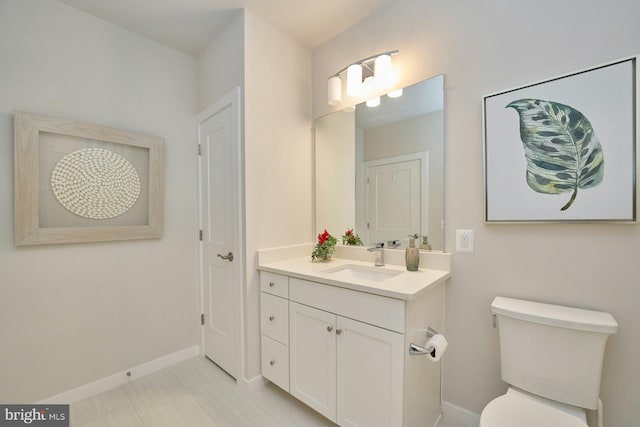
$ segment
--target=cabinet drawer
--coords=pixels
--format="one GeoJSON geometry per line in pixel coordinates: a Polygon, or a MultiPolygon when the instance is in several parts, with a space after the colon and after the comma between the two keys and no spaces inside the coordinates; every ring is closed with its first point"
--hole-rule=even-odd
{"type": "Polygon", "coordinates": [[[314,307],[352,319],[401,333],[405,333],[405,303],[401,300],[352,290],[294,278],[290,278],[290,300],[314,307]]]}
{"type": "Polygon", "coordinates": [[[283,344],[288,345],[289,333],[289,317],[288,300],[267,293],[261,292],[261,333],[283,344]]]}
{"type": "Polygon", "coordinates": [[[260,277],[261,291],[265,292],[285,298],[288,298],[288,282],[289,280],[287,276],[277,274],[264,271],[260,273],[260,277]]]}
{"type": "Polygon", "coordinates": [[[266,378],[289,393],[289,351],[288,347],[266,336],[261,335],[262,371],[262,375],[266,378]]]}

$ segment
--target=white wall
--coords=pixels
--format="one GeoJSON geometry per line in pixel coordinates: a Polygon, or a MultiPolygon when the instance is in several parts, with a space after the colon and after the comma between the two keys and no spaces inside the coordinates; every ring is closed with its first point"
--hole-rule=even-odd
{"type": "Polygon", "coordinates": [[[235,16],[225,28],[219,33],[215,37],[203,52],[197,57],[197,101],[198,111],[201,111],[218,99],[236,87],[243,87],[244,81],[244,11],[238,11],[235,16]]]}
{"type": "Polygon", "coordinates": [[[315,203],[316,207],[315,234],[321,234],[325,228],[340,241],[340,236],[349,228],[355,228],[355,205],[356,197],[354,185],[348,185],[356,182],[356,147],[355,112],[341,112],[324,116],[315,123],[315,157],[316,161],[315,176],[315,203]]]}
{"type": "Polygon", "coordinates": [[[260,374],[259,283],[257,267],[256,250],[261,249],[309,242],[313,233],[312,220],[312,180],[313,172],[311,134],[311,50],[295,41],[247,10],[245,14],[245,153],[246,265],[245,326],[246,330],[245,349],[247,356],[245,370],[248,379],[260,374]]]}
{"type": "Polygon", "coordinates": [[[443,158],[443,129],[444,122],[443,111],[437,111],[423,115],[364,130],[365,146],[364,161],[370,161],[409,154],[424,151],[433,152],[436,159],[443,158]],[[401,140],[403,144],[394,144],[389,142],[401,140]]]}
{"type": "Polygon", "coordinates": [[[196,64],[193,58],[54,1],[46,0],[1,0],[0,5],[0,369],[0,401],[21,403],[37,401],[156,358],[199,343],[196,272],[195,217],[195,175],[196,157],[194,152],[196,100],[196,64]],[[162,136],[166,143],[165,231],[163,239],[16,248],[13,244],[12,114],[16,110],[85,121],[115,128],[162,136]]]}
{"type": "Polygon", "coordinates": [[[243,346],[245,357],[243,376],[249,380],[260,374],[259,287],[256,256],[257,249],[309,242],[313,233],[312,220],[312,182],[313,172],[311,128],[311,51],[246,9],[239,12],[226,28],[218,34],[197,60],[197,104],[200,111],[235,87],[240,85],[243,96],[244,206],[245,212],[244,233],[246,257],[245,288],[243,292],[243,305],[244,327],[243,346]]]}
{"type": "Polygon", "coordinates": [[[447,284],[446,333],[450,343],[445,362],[445,400],[478,413],[493,398],[505,391],[505,384],[500,380],[497,332],[491,327],[490,304],[496,294],[611,311],[620,324],[620,331],[608,343],[601,393],[605,407],[605,426],[632,426],[640,417],[636,396],[640,395],[640,371],[637,367],[637,356],[640,352],[640,297],[638,252],[640,231],[636,225],[594,224],[575,224],[485,225],[483,219],[482,121],[481,100],[484,95],[625,57],[640,52],[640,28],[637,24],[640,6],[637,0],[618,0],[607,2],[578,0],[525,2],[506,0],[487,2],[415,0],[398,0],[315,50],[313,57],[313,115],[318,118],[332,110],[326,103],[326,78],[350,62],[385,50],[400,49],[394,61],[400,69],[402,85],[408,85],[441,73],[445,74],[446,248],[452,252],[456,229],[473,229],[475,233],[475,252],[454,254],[453,278],[447,284]]]}

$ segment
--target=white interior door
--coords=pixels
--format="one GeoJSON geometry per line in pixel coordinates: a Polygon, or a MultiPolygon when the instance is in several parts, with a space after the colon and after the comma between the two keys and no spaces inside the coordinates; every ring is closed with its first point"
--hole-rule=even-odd
{"type": "Polygon", "coordinates": [[[423,201],[422,195],[424,190],[421,180],[422,172],[422,161],[417,159],[402,161],[395,161],[391,160],[387,163],[377,162],[366,166],[367,172],[367,203],[368,241],[372,243],[393,240],[406,240],[409,234],[421,234],[425,232],[421,217],[423,201]]]}
{"type": "Polygon", "coordinates": [[[240,229],[239,212],[240,208],[239,159],[239,142],[237,126],[238,119],[237,106],[237,91],[221,99],[198,116],[198,131],[200,159],[200,177],[201,267],[203,326],[203,348],[204,354],[236,379],[239,370],[240,301],[241,277],[240,229]]]}

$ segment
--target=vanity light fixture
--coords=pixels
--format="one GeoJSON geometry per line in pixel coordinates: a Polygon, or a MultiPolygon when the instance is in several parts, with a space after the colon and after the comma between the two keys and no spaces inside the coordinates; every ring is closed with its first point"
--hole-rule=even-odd
{"type": "MultiPolygon", "coordinates": [[[[340,76],[342,73],[346,73],[346,94],[351,97],[366,97],[370,94],[381,91],[392,86],[395,80],[395,76],[392,65],[392,56],[398,54],[399,50],[393,50],[368,57],[360,60],[340,70],[328,79],[328,104],[334,106],[342,102],[342,80],[340,76]]],[[[379,105],[379,98],[376,106],[379,105]]]]}
{"type": "Polygon", "coordinates": [[[363,79],[362,81],[363,72],[363,68],[361,64],[351,64],[347,69],[347,86],[346,91],[348,96],[354,97],[359,96],[362,91],[363,79]]]}
{"type": "MultiPolygon", "coordinates": [[[[363,85],[363,93],[370,93],[375,91],[375,85],[376,83],[373,76],[369,76],[364,80],[363,85]]],[[[367,99],[366,102],[367,107],[376,107],[380,105],[380,96],[376,96],[367,99]]]]}
{"type": "Polygon", "coordinates": [[[342,100],[342,81],[340,76],[336,75],[329,78],[328,83],[328,103],[333,106],[338,105],[342,100]]]}
{"type": "Polygon", "coordinates": [[[367,107],[376,107],[380,105],[380,97],[378,96],[376,97],[370,98],[366,100],[366,103],[367,107]]]}
{"type": "Polygon", "coordinates": [[[390,54],[383,54],[376,57],[374,63],[374,74],[376,83],[379,87],[383,88],[390,87],[393,82],[393,72],[391,58],[390,54]]]}
{"type": "MultiPolygon", "coordinates": [[[[387,96],[390,98],[396,98],[401,97],[403,93],[403,89],[401,88],[396,90],[395,90],[388,93],[387,96]]],[[[336,104],[331,104],[334,105],[336,104]]]]}

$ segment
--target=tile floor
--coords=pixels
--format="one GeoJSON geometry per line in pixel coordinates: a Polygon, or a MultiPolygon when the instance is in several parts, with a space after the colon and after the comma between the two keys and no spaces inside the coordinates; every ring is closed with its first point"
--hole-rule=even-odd
{"type": "MultiPolygon", "coordinates": [[[[199,357],[173,366],[117,388],[70,405],[72,427],[152,427],[210,427],[219,426],[242,427],[295,427],[336,426],[271,383],[261,390],[249,392],[236,385],[235,381],[209,360],[199,357]]],[[[456,427],[442,422],[437,427],[456,427]]]]}

